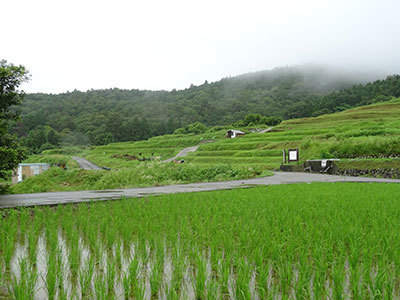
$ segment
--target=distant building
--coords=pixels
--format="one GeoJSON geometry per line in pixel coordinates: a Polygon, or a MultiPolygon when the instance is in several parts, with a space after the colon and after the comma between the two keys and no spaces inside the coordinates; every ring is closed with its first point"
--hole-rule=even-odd
{"type": "Polygon", "coordinates": [[[17,168],[13,170],[12,179],[12,183],[15,184],[21,182],[25,179],[29,177],[37,175],[49,169],[50,165],[46,163],[20,163],[17,168]]]}
{"type": "Polygon", "coordinates": [[[235,138],[239,136],[245,135],[245,133],[239,130],[235,130],[231,129],[232,130],[228,130],[226,136],[226,137],[231,138],[235,138]]]}

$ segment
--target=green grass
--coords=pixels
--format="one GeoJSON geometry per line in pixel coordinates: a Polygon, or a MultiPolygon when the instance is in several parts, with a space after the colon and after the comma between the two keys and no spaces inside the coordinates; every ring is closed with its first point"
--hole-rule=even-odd
{"type": "Polygon", "coordinates": [[[228,139],[224,137],[225,130],[214,132],[210,131],[202,135],[170,135],[154,138],[142,142],[113,144],[95,148],[87,152],[88,158],[102,165],[118,168],[131,166],[134,162],[127,162],[120,158],[112,158],[112,154],[136,154],[141,152],[146,158],[153,153],[163,159],[171,157],[184,147],[196,145],[205,140],[211,139],[215,142],[202,144],[197,151],[189,154],[185,160],[193,164],[203,165],[212,164],[219,162],[234,165],[256,165],[269,169],[277,169],[282,161],[282,150],[290,148],[300,148],[300,160],[327,158],[376,158],[400,156],[400,99],[392,99],[391,101],[360,107],[333,114],[325,115],[313,118],[307,118],[284,121],[269,132],[263,134],[251,133],[249,128],[239,128],[249,134],[235,139],[228,139]]]}
{"type": "Polygon", "coordinates": [[[232,167],[231,165],[223,164],[206,165],[164,164],[157,162],[144,162],[136,164],[136,167],[126,168],[116,171],[96,171],[75,169],[63,170],[57,167],[50,168],[49,170],[38,175],[27,179],[11,188],[13,193],[31,193],[61,191],[96,190],[128,188],[187,183],[217,181],[230,180],[259,177],[260,176],[270,176],[272,173],[256,166],[238,166],[232,167]]]}
{"type": "MultiPolygon", "coordinates": [[[[311,118],[295,119],[282,122],[271,131],[263,134],[254,133],[235,139],[221,139],[211,144],[202,145],[197,152],[189,154],[187,161],[204,164],[208,158],[211,163],[215,161],[217,156],[223,161],[233,164],[240,164],[253,163],[256,159],[259,164],[273,169],[278,168],[282,160],[282,149],[299,148],[301,161],[309,159],[334,158],[369,158],[368,163],[374,158],[379,159],[400,156],[400,99],[393,99],[390,101],[356,108],[337,113],[311,118]]],[[[394,161],[393,166],[397,165],[394,161]]]]}
{"type": "Polygon", "coordinates": [[[48,185],[48,191],[87,188],[102,189],[157,185],[174,183],[230,179],[239,179],[231,174],[243,174],[243,178],[249,178],[249,172],[243,171],[243,167],[255,169],[252,176],[260,176],[264,170],[277,170],[282,162],[282,149],[300,148],[300,163],[309,159],[334,158],[344,159],[341,167],[357,165],[347,161],[351,159],[363,160],[363,169],[369,169],[383,165],[387,168],[398,168],[398,161],[394,158],[400,157],[400,99],[393,99],[389,101],[356,108],[333,114],[323,115],[318,117],[289,120],[284,122],[265,133],[250,133],[250,128],[238,128],[248,133],[244,136],[233,139],[225,139],[226,128],[211,128],[208,132],[198,135],[168,135],[151,138],[145,141],[118,143],[84,149],[49,150],[37,156],[30,157],[29,162],[52,162],[65,161],[71,170],[78,167],[70,158],[74,151],[100,166],[111,168],[111,173],[100,173],[96,175],[88,175],[84,172],[66,172],[71,178],[56,182],[51,174],[38,178],[28,183],[22,182],[20,187],[11,188],[13,192],[44,191],[48,185]],[[185,157],[185,166],[177,167],[171,166],[165,167],[159,162],[175,155],[183,148],[200,144],[199,149],[185,157]],[[232,171],[225,176],[221,174],[213,177],[207,176],[211,167],[219,168],[223,164],[232,171]],[[184,180],[174,173],[179,172],[193,172],[204,176],[193,176],[184,180]],[[126,159],[126,155],[153,159],[152,163],[126,159]],[[76,183],[76,178],[97,178],[93,181],[76,183]]]}
{"type": "Polygon", "coordinates": [[[121,157],[121,156],[126,154],[140,158],[156,158],[155,160],[159,161],[167,159],[176,155],[181,150],[184,148],[200,144],[207,140],[212,141],[217,139],[221,139],[224,135],[223,130],[218,132],[212,132],[201,135],[168,135],[150,138],[149,140],[136,142],[115,143],[103,146],[94,147],[90,150],[84,152],[85,158],[99,165],[114,169],[129,168],[138,164],[138,161],[134,160],[129,161],[121,157]]]}
{"type": "Polygon", "coordinates": [[[51,165],[64,164],[66,165],[68,169],[76,169],[80,168],[76,161],[72,159],[71,155],[58,154],[48,153],[45,150],[43,153],[36,155],[32,155],[27,158],[24,162],[25,163],[47,163],[51,165]]]}
{"type": "Polygon", "coordinates": [[[108,299],[123,295],[127,298],[142,299],[146,280],[150,282],[150,295],[155,299],[163,288],[169,299],[185,298],[184,282],[193,286],[197,299],[254,299],[256,292],[261,299],[292,298],[294,294],[299,299],[326,299],[330,294],[332,299],[389,299],[399,297],[400,263],[400,188],[398,184],[356,183],[314,183],[307,184],[284,185],[225,191],[184,194],[62,206],[54,208],[23,208],[16,210],[2,210],[0,221],[0,265],[3,269],[0,286],[10,293],[4,297],[31,298],[37,278],[44,278],[49,294],[66,293],[66,298],[72,298],[72,294],[88,298],[94,298],[101,295],[108,299]],[[165,283],[163,273],[165,264],[171,264],[171,282],[165,283]],[[61,282],[65,279],[73,284],[71,293],[61,284],[54,285],[54,278],[61,282]],[[37,260],[28,250],[36,247],[45,258],[37,260]],[[45,276],[40,261],[55,267],[45,276]],[[15,277],[11,264],[24,271],[21,278],[15,277]],[[17,248],[21,261],[13,261],[12,257],[17,248]],[[113,288],[116,281],[124,288],[118,291],[113,288]],[[87,260],[79,262],[83,250],[87,260]],[[93,278],[95,290],[88,284],[93,278]],[[66,265],[60,263],[67,255],[66,265]],[[249,283],[253,276],[254,282],[253,288],[249,283]],[[20,252],[24,244],[27,250],[20,252]],[[84,291],[77,287],[84,286],[84,291]]]}
{"type": "Polygon", "coordinates": [[[4,178],[0,178],[0,195],[8,192],[10,188],[11,182],[12,184],[11,180],[12,172],[10,171],[8,171],[4,180],[4,178]]]}
{"type": "Polygon", "coordinates": [[[382,159],[345,159],[340,161],[336,163],[339,169],[357,169],[362,170],[383,169],[400,169],[400,158],[394,159],[380,158],[382,159]]]}

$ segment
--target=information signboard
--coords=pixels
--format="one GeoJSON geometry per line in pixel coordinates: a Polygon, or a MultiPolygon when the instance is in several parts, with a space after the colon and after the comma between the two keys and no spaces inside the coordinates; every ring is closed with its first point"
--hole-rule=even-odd
{"type": "Polygon", "coordinates": [[[299,153],[298,149],[288,149],[288,162],[294,162],[299,161],[299,153]]]}

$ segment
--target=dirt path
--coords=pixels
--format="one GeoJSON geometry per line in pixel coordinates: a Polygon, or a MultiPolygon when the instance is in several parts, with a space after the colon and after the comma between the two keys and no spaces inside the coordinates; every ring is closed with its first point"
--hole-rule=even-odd
{"type": "Polygon", "coordinates": [[[80,167],[81,168],[85,170],[102,170],[102,168],[87,160],[79,157],[71,157],[78,163],[80,167]]]}
{"type": "Polygon", "coordinates": [[[176,158],[181,157],[185,157],[190,152],[195,152],[199,148],[199,144],[198,146],[194,146],[186,148],[182,150],[175,156],[169,159],[162,161],[163,163],[167,163],[175,160],[176,158]]]}
{"type": "Polygon", "coordinates": [[[273,176],[267,177],[244,180],[204,183],[184,184],[154,187],[113,190],[93,191],[61,192],[26,194],[4,195],[0,195],[0,208],[9,208],[21,206],[52,205],[93,201],[112,200],[119,199],[122,197],[142,197],[150,195],[172,194],[175,193],[207,191],[249,187],[256,185],[271,185],[297,183],[316,182],[375,182],[400,183],[400,180],[359,177],[353,177],[330,175],[307,173],[283,172],[276,172],[273,176]]]}

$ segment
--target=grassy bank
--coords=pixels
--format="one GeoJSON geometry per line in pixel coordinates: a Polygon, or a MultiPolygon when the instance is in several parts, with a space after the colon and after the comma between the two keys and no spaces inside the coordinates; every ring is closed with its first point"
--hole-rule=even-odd
{"type": "Polygon", "coordinates": [[[170,299],[181,299],[191,295],[198,299],[253,299],[258,296],[262,299],[288,298],[321,299],[363,299],[372,298],[387,299],[399,297],[400,263],[399,247],[400,235],[400,187],[395,184],[317,183],[262,187],[242,190],[183,194],[116,201],[31,209],[3,210],[0,222],[0,289],[5,297],[31,298],[41,292],[43,297],[61,295],[68,299],[95,298],[109,299],[117,296],[131,299],[156,298],[163,293],[170,299]]]}
{"type": "Polygon", "coordinates": [[[244,166],[242,167],[234,167],[227,165],[217,164],[213,166],[205,166],[169,164],[164,164],[157,162],[147,162],[141,163],[137,162],[129,168],[124,168],[117,171],[96,171],[76,169],[63,170],[59,168],[55,167],[39,175],[27,179],[11,188],[12,193],[30,193],[60,191],[89,190],[98,190],[127,188],[164,185],[186,183],[220,181],[231,180],[273,175],[271,172],[263,169],[244,166]]]}
{"type": "Polygon", "coordinates": [[[400,169],[400,158],[384,158],[380,159],[344,159],[340,161],[336,162],[337,165],[339,169],[358,169],[362,170],[385,169],[389,169],[393,168],[396,169],[400,169]]]}

